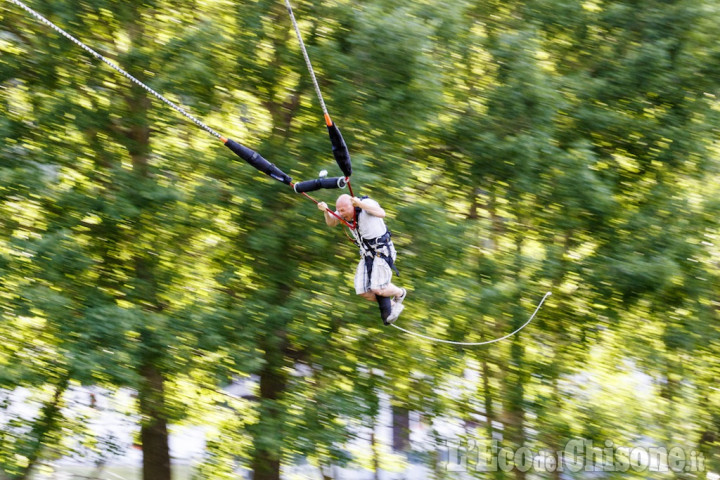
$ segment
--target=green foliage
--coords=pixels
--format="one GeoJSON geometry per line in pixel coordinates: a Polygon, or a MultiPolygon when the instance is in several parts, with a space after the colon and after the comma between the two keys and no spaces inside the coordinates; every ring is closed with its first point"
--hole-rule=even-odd
{"type": "MultiPolygon", "coordinates": [[[[174,112],[9,3],[0,10],[0,331],[0,386],[8,392],[22,386],[36,392],[35,405],[48,405],[48,392],[66,382],[143,391],[151,366],[165,387],[153,416],[175,423],[206,421],[215,425],[198,478],[234,478],[237,468],[271,469],[304,456],[320,468],[352,462],[348,446],[358,427],[375,428],[383,396],[432,420],[448,415],[487,424],[466,433],[486,441],[501,434],[504,445],[559,449],[573,437],[630,442],[649,437],[659,442],[681,441],[706,453],[707,464],[716,468],[720,398],[708,390],[718,379],[717,293],[720,232],[717,198],[720,57],[717,1],[608,1],[344,2],[297,2],[296,12],[331,114],[352,148],[355,193],[372,195],[385,208],[399,253],[400,284],[411,291],[400,324],[412,330],[456,341],[478,341],[501,336],[520,325],[546,290],[554,292],[534,324],[518,336],[490,348],[466,350],[413,338],[381,326],[376,307],[351,295],[356,252],[339,231],[327,230],[316,207],[253,170],[174,112]],[[240,401],[216,393],[233,379],[258,378],[253,398],[240,401]],[[457,396],[456,384],[470,371],[480,379],[457,396]],[[644,389],[640,399],[629,385],[644,389]]],[[[43,2],[31,5],[142,80],[229,136],[257,150],[297,180],[313,178],[320,169],[335,170],[317,101],[283,2],[125,2],[91,0],[43,2]]],[[[33,462],[72,449],[59,440],[72,420],[61,415],[55,423],[19,417],[2,430],[0,464],[7,475],[23,475],[33,462]]],[[[320,191],[317,197],[332,204],[336,192],[320,191]]],[[[103,449],[90,435],[84,443],[103,449]]]]}

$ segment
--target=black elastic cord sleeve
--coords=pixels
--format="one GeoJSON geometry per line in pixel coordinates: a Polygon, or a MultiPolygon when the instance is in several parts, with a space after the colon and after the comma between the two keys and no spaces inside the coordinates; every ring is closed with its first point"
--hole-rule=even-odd
{"type": "Polygon", "coordinates": [[[329,178],[317,178],[317,179],[300,182],[295,184],[294,187],[295,192],[300,193],[309,192],[321,189],[325,189],[344,188],[347,184],[344,177],[333,177],[329,178]]]}
{"type": "Polygon", "coordinates": [[[327,127],[331,141],[333,154],[336,161],[339,167],[345,176],[346,177],[350,177],[352,173],[351,161],[349,151],[340,131],[333,121],[333,124],[327,127]]]}
{"type": "Polygon", "coordinates": [[[292,181],[292,179],[273,164],[268,161],[259,154],[251,149],[246,147],[235,141],[228,139],[224,144],[237,155],[251,165],[260,171],[279,181],[289,185],[292,181]]]}

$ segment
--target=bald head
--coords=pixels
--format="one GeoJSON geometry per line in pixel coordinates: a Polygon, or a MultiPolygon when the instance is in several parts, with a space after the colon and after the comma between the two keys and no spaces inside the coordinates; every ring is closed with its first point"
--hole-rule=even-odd
{"type": "Polygon", "coordinates": [[[352,197],[347,194],[342,194],[337,198],[336,203],[336,210],[345,220],[349,221],[354,218],[354,207],[352,203],[352,197]]]}
{"type": "Polygon", "coordinates": [[[336,203],[336,207],[338,207],[341,205],[352,205],[352,200],[349,194],[342,194],[337,198],[336,203]]]}

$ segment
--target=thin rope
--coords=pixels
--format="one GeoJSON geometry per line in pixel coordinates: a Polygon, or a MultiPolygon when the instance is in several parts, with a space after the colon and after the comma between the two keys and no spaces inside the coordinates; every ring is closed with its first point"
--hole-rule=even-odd
{"type": "MultiPolygon", "coordinates": [[[[338,219],[338,220],[351,229],[356,228],[336,213],[332,209],[328,208],[327,212],[338,219]]],[[[305,192],[299,192],[304,196],[312,201],[318,206],[320,202],[316,199],[305,192]]],[[[292,183],[289,184],[291,188],[295,185],[292,183]]]]}
{"type": "Polygon", "coordinates": [[[317,96],[324,114],[327,122],[329,119],[329,115],[321,93],[317,79],[304,43],[291,5],[289,0],[284,0],[287,8],[297,37],[309,72],[312,79],[317,96]]]}
{"type": "Polygon", "coordinates": [[[479,346],[499,342],[516,334],[524,328],[532,321],[543,304],[546,298],[551,295],[551,292],[547,292],[542,299],[529,319],[520,327],[514,331],[502,337],[482,342],[458,342],[446,340],[428,336],[407,330],[393,323],[392,326],[410,335],[415,336],[434,342],[442,343],[465,346],[479,346]]]}
{"type": "Polygon", "coordinates": [[[190,120],[205,131],[218,138],[224,139],[220,134],[190,114],[181,107],[168,99],[151,88],[106,58],[77,39],[19,0],[7,0],[20,7],[37,19],[74,43],[95,57],[108,65],[122,75],[144,89],[169,106],[190,120]]]}

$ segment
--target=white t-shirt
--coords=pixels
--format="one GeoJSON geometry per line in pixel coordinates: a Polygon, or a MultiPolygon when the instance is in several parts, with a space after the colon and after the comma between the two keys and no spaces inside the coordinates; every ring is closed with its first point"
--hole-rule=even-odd
{"type": "MultiPolygon", "coordinates": [[[[362,238],[366,240],[370,240],[381,236],[385,234],[387,230],[383,219],[379,217],[369,214],[364,208],[358,215],[358,222],[359,226],[358,230],[362,238]]],[[[363,200],[364,203],[379,207],[379,203],[372,199],[368,198],[363,200]]]]}

